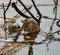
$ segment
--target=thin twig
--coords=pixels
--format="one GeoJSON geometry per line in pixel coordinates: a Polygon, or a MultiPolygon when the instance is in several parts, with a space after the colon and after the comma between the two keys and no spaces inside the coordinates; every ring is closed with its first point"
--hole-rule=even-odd
{"type": "Polygon", "coordinates": [[[20,3],[25,9],[31,16],[35,21],[39,22],[39,20],[35,18],[35,17],[27,8],[23,3],[21,0],[18,0],[20,3]]]}
{"type": "MultiPolygon", "coordinates": [[[[36,5],[34,1],[35,0],[31,0],[36,10],[38,15],[39,15],[39,19],[38,20],[40,21],[42,17],[42,15],[36,5]]],[[[39,24],[41,23],[39,22],[38,22],[39,24]]]]}
{"type": "MultiPolygon", "coordinates": [[[[45,39],[40,42],[29,42],[30,41],[26,42],[24,41],[20,42],[16,42],[16,43],[23,44],[28,44],[29,43],[29,44],[33,43],[33,45],[35,45],[46,44],[45,41],[48,41],[45,39]]],[[[11,43],[15,43],[12,41],[0,41],[1,42],[11,43]]]]}
{"type": "Polygon", "coordinates": [[[60,23],[59,25],[60,21],[59,19],[56,24],[59,28],[60,27],[60,23]]]}
{"type": "Polygon", "coordinates": [[[53,21],[51,26],[50,27],[50,31],[52,31],[54,23],[57,18],[57,12],[58,0],[54,0],[55,6],[53,9],[53,11],[55,14],[55,19],[53,21]]]}
{"type": "Polygon", "coordinates": [[[55,38],[54,41],[60,41],[60,38],[55,38]]]}
{"type": "Polygon", "coordinates": [[[5,12],[6,14],[6,12],[9,8],[11,3],[11,0],[10,0],[6,9],[5,12]]]}
{"type": "MultiPolygon", "coordinates": [[[[6,20],[6,16],[5,13],[4,2],[3,4],[3,8],[4,14],[3,12],[4,18],[4,26],[5,30],[4,28],[5,34],[6,35],[6,22],[5,24],[6,20]]],[[[5,37],[6,37],[7,36],[5,36],[5,37]]]]}
{"type": "Polygon", "coordinates": [[[12,8],[13,6],[14,8],[15,9],[17,13],[26,18],[32,18],[24,14],[19,10],[14,2],[12,4],[12,8]]]}
{"type": "MultiPolygon", "coordinates": [[[[54,18],[53,18],[46,16],[42,16],[42,18],[53,20],[56,19],[54,18]]],[[[57,19],[55,20],[60,20],[59,18],[56,18],[57,19]]]]}
{"type": "MultiPolygon", "coordinates": [[[[4,18],[4,24],[5,30],[4,28],[5,32],[5,35],[6,35],[6,12],[9,8],[11,1],[11,0],[10,1],[5,11],[4,2],[3,4],[3,8],[4,14],[3,12],[4,18]]],[[[6,37],[6,36],[5,36],[5,37],[6,37]]]]}
{"type": "Polygon", "coordinates": [[[59,34],[60,30],[54,32],[51,34],[55,34],[55,33],[59,34]]]}
{"type": "MultiPolygon", "coordinates": [[[[56,4],[36,4],[36,6],[54,6],[56,4]]],[[[27,6],[31,6],[29,5],[34,6],[31,4],[25,4],[27,6]]],[[[7,4],[5,5],[3,6],[6,7],[7,7],[8,4],[7,4]]],[[[22,5],[16,4],[17,6],[21,6],[22,5]]],[[[1,3],[0,6],[2,7],[1,3]]],[[[60,6],[60,4],[57,5],[60,6]]],[[[12,4],[11,3],[11,5],[12,5],[12,4]]]]}
{"type": "MultiPolygon", "coordinates": [[[[42,18],[53,20],[54,20],[54,18],[46,16],[42,16],[42,18]]],[[[13,20],[13,18],[16,18],[14,17],[12,18],[6,17],[6,19],[13,20]]],[[[20,12],[25,13],[27,11],[24,11],[24,9],[20,12]]],[[[56,20],[60,20],[58,17],[56,20]]],[[[0,19],[3,18],[5,17],[0,17],[0,19]]]]}

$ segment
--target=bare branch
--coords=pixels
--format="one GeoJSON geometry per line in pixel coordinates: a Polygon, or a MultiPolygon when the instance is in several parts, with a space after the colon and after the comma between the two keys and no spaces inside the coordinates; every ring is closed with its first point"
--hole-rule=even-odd
{"type": "MultiPolygon", "coordinates": [[[[55,6],[55,4],[36,4],[36,6],[55,6]]],[[[29,4],[24,4],[27,6],[31,6],[29,5],[33,6],[34,5],[29,4]]],[[[4,7],[7,7],[8,4],[5,4],[4,7]]],[[[22,6],[20,5],[16,3],[17,6],[22,6]]],[[[0,7],[2,7],[2,5],[0,3],[0,7]]],[[[57,5],[60,6],[60,4],[57,5]]],[[[12,5],[12,4],[11,3],[11,5],[12,5]]],[[[3,9],[4,8],[2,8],[2,9],[3,9]]]]}
{"type": "Polygon", "coordinates": [[[6,9],[5,12],[5,14],[7,10],[8,10],[11,3],[11,0],[10,0],[6,9]]]}
{"type": "Polygon", "coordinates": [[[27,8],[22,2],[21,0],[18,0],[21,4],[31,16],[35,21],[40,22],[39,20],[35,18],[35,17],[27,8]]]}
{"type": "MultiPolygon", "coordinates": [[[[53,20],[55,19],[47,16],[42,16],[42,18],[53,20]]],[[[56,20],[60,20],[58,17],[56,20]]]]}
{"type": "Polygon", "coordinates": [[[56,33],[59,34],[60,30],[53,32],[54,35],[56,33]]]}
{"type": "Polygon", "coordinates": [[[59,28],[60,27],[60,23],[59,25],[60,21],[59,19],[56,24],[59,28]]]}
{"type": "Polygon", "coordinates": [[[36,10],[38,15],[39,15],[39,19],[38,19],[40,22],[42,15],[38,9],[34,1],[35,0],[31,0],[36,10]]]}
{"type": "Polygon", "coordinates": [[[22,16],[26,18],[32,18],[22,13],[17,7],[13,1],[12,6],[13,7],[14,7],[17,12],[22,16]]]}
{"type": "MultiPolygon", "coordinates": [[[[4,27],[5,29],[4,28],[5,34],[6,35],[6,18],[5,11],[4,2],[3,4],[3,9],[4,13],[3,11],[4,19],[4,27]]],[[[5,36],[5,37],[6,37],[7,36],[5,36]]]]}
{"type": "Polygon", "coordinates": [[[50,27],[50,32],[53,28],[54,23],[57,18],[57,12],[58,0],[54,0],[55,6],[53,9],[53,13],[55,13],[55,19],[53,21],[51,26],[50,27]]]}
{"type": "Polygon", "coordinates": [[[55,38],[54,41],[60,41],[60,38],[55,38]]]}

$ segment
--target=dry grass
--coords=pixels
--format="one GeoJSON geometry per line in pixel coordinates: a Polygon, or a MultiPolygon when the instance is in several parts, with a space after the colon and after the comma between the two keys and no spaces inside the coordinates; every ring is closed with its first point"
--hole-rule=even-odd
{"type": "Polygon", "coordinates": [[[0,49],[0,55],[14,55],[18,50],[19,52],[19,48],[20,50],[24,45],[25,44],[13,43],[8,43],[4,44],[4,46],[1,46],[0,49]]]}

